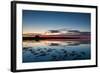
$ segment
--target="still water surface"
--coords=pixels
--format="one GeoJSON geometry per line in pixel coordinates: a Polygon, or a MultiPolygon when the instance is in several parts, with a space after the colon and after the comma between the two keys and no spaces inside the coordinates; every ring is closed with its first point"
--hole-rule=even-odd
{"type": "Polygon", "coordinates": [[[40,62],[55,61],[66,61],[71,60],[69,61],[74,60],[86,60],[91,58],[91,53],[90,42],[88,41],[77,41],[73,40],[75,41],[69,40],[71,41],[65,40],[37,40],[39,41],[33,40],[26,40],[28,41],[23,41],[23,47],[22,54],[23,58],[22,59],[23,63],[36,62],[40,62]]]}

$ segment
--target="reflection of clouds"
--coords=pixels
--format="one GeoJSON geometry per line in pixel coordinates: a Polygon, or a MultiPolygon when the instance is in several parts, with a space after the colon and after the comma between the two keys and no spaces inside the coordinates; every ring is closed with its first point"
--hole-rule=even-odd
{"type": "Polygon", "coordinates": [[[71,41],[64,39],[66,40],[61,39],[63,40],[55,39],[52,39],[48,40],[37,40],[39,41],[33,40],[30,41],[26,40],[28,41],[23,41],[23,60],[24,64],[26,62],[35,62],[50,61],[57,61],[72,60],[81,60],[90,59],[90,46],[89,48],[90,41],[87,40],[83,41],[78,41],[74,40],[76,41],[69,40],[71,41]],[[82,45],[83,43],[83,47],[82,45]]]}
{"type": "Polygon", "coordinates": [[[28,47],[41,46],[77,46],[81,44],[89,44],[91,42],[87,40],[83,41],[71,41],[63,40],[65,41],[60,40],[62,41],[58,40],[41,40],[37,41],[34,40],[30,41],[23,41],[23,46],[26,47],[24,46],[28,47]]]}

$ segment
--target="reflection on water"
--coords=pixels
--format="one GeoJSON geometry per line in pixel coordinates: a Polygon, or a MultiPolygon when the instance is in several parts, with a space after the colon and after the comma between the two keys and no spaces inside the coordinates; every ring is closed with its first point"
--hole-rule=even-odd
{"type": "Polygon", "coordinates": [[[90,50],[91,52],[90,45],[90,41],[81,41],[83,40],[79,41],[77,41],[73,40],[75,41],[69,40],[70,41],[66,40],[42,40],[38,41],[40,40],[36,41],[34,40],[31,40],[27,41],[23,41],[23,63],[33,62],[37,62],[52,61],[62,61],[66,60],[64,61],[71,60],[83,60],[90,59],[91,57],[91,55],[90,50]]]}

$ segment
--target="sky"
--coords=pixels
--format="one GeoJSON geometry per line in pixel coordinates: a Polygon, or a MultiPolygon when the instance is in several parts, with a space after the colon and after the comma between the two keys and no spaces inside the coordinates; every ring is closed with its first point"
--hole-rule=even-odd
{"type": "Polygon", "coordinates": [[[91,14],[89,13],[84,13],[68,12],[63,12],[47,11],[43,11],[27,10],[23,10],[22,22],[23,28],[23,33],[43,33],[49,30],[57,30],[61,29],[74,30],[85,31],[90,32],[91,28],[89,27],[91,27],[91,23],[90,18],[91,20],[91,14]]]}

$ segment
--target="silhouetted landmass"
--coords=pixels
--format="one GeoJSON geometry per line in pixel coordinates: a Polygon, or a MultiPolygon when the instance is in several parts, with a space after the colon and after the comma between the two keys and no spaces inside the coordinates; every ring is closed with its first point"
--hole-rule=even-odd
{"type": "Polygon", "coordinates": [[[80,39],[80,37],[41,37],[37,36],[39,37],[35,36],[37,37],[23,37],[23,40],[39,40],[52,39],[80,39]]]}

